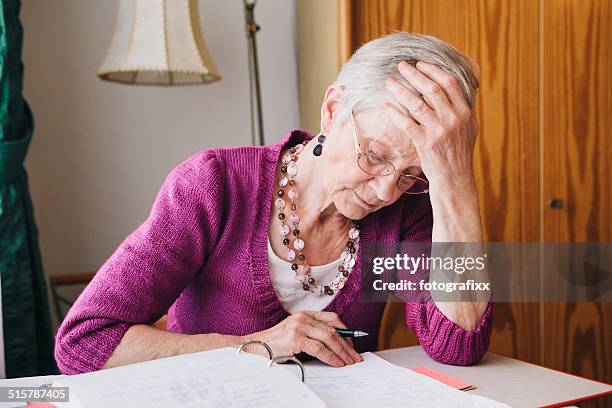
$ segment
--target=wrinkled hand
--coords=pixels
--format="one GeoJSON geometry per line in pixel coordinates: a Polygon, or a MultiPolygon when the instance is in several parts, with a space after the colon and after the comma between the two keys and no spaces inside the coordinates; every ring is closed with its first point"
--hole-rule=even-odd
{"type": "MultiPolygon", "coordinates": [[[[270,346],[275,356],[295,355],[301,352],[305,352],[330,365],[338,367],[362,361],[362,357],[355,350],[350,339],[342,338],[333,327],[346,328],[336,313],[328,312],[319,312],[301,311],[290,316],[272,328],[245,337],[246,341],[256,340],[264,342],[270,346]]],[[[261,352],[253,348],[253,352],[261,352]]]]}
{"type": "Polygon", "coordinates": [[[399,73],[415,88],[411,89],[390,77],[384,85],[396,97],[397,103],[384,102],[385,111],[394,124],[412,140],[420,158],[423,172],[430,182],[431,187],[439,186],[443,187],[473,182],[473,155],[476,138],[479,130],[474,110],[469,107],[462,93],[458,81],[451,75],[434,65],[419,61],[416,68],[405,61],[398,64],[399,73]]]}

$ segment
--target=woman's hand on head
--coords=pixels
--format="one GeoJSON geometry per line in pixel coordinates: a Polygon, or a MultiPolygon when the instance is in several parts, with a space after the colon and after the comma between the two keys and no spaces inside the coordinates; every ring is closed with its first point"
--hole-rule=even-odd
{"type": "Polygon", "coordinates": [[[419,61],[416,68],[406,62],[398,64],[399,73],[417,90],[410,89],[393,78],[389,78],[385,85],[397,100],[397,104],[388,102],[383,103],[385,111],[395,125],[413,141],[421,162],[421,166],[432,187],[469,183],[473,183],[473,153],[478,130],[478,126],[474,110],[469,107],[462,93],[458,81],[451,75],[434,65],[419,61]]]}
{"type": "Polygon", "coordinates": [[[336,313],[330,312],[322,312],[300,311],[288,317],[278,324],[268,329],[245,337],[246,341],[256,340],[263,341],[271,347],[275,356],[294,355],[303,352],[307,353],[332,366],[339,367],[361,361],[362,357],[355,350],[350,339],[342,338],[333,327],[346,328],[336,313]]]}

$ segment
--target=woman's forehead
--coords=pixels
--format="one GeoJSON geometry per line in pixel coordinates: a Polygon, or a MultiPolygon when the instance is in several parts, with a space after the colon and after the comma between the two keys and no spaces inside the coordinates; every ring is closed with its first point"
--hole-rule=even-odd
{"type": "Polygon", "coordinates": [[[385,149],[385,153],[399,155],[403,158],[415,159],[416,150],[410,138],[391,121],[383,111],[368,110],[359,113],[355,115],[355,123],[360,137],[364,138],[373,143],[378,147],[385,149]]]}

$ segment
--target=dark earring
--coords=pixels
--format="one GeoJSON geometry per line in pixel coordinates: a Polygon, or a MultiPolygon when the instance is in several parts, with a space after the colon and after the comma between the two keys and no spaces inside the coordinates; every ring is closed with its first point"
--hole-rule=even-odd
{"type": "Polygon", "coordinates": [[[314,155],[318,157],[319,156],[322,154],[323,144],[325,141],[326,137],[322,131],[318,136],[317,139],[318,144],[314,147],[313,152],[314,155]]]}

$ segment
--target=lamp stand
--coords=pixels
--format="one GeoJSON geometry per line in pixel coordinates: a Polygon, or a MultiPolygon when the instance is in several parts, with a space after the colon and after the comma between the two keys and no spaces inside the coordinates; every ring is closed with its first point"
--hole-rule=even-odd
{"type": "Polygon", "coordinates": [[[256,33],[261,29],[256,23],[254,17],[254,9],[256,4],[256,0],[244,0],[246,25],[246,30],[248,42],[248,47],[249,85],[249,95],[251,115],[251,121],[252,143],[260,146],[264,145],[263,119],[261,97],[261,91],[259,73],[257,48],[256,39],[256,33]]]}

